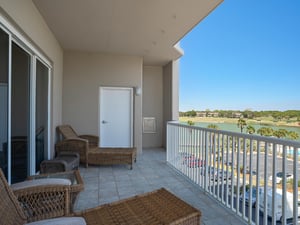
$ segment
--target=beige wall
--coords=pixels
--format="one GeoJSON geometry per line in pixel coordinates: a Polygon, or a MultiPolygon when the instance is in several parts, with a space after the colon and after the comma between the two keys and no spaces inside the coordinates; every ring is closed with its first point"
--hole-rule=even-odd
{"type": "Polygon", "coordinates": [[[143,147],[166,147],[166,124],[168,121],[177,120],[179,119],[179,90],[178,86],[179,78],[179,60],[170,62],[163,67],[144,67],[143,73],[143,117],[156,117],[157,133],[143,133],[143,147]]]}
{"type": "MultiPolygon", "coordinates": [[[[110,55],[97,53],[65,52],[64,59],[63,97],[63,123],[71,124],[79,134],[93,134],[98,135],[98,120],[99,114],[98,110],[99,104],[99,86],[107,86],[130,87],[142,86],[142,58],[137,57],[110,55]]],[[[142,126],[141,122],[142,112],[142,95],[138,96],[134,96],[134,144],[141,153],[142,145],[142,126]]]]}
{"type": "Polygon", "coordinates": [[[172,115],[171,120],[176,121],[180,120],[179,119],[179,75],[180,59],[177,59],[172,62],[172,99],[171,97],[172,105],[172,109],[171,107],[172,115]]]}
{"type": "Polygon", "coordinates": [[[149,67],[143,67],[143,117],[154,117],[156,120],[156,133],[143,133],[143,147],[147,148],[148,147],[163,147],[162,135],[163,125],[164,127],[163,120],[163,72],[162,67],[149,67]]]}
{"type": "Polygon", "coordinates": [[[63,52],[59,44],[39,13],[35,6],[31,0],[1,0],[0,7],[0,11],[1,17],[11,25],[13,26],[16,31],[23,33],[23,37],[40,51],[51,63],[53,67],[52,80],[51,78],[52,86],[52,110],[51,114],[52,118],[51,129],[51,140],[50,147],[53,151],[53,147],[55,135],[55,126],[61,123],[62,101],[61,97],[62,93],[62,83],[63,61],[63,52]]]}
{"type": "Polygon", "coordinates": [[[169,121],[178,120],[179,118],[179,90],[178,86],[179,78],[179,60],[177,60],[169,63],[165,66],[163,68],[163,123],[164,125],[162,133],[162,137],[164,146],[166,146],[166,123],[169,121]]]}

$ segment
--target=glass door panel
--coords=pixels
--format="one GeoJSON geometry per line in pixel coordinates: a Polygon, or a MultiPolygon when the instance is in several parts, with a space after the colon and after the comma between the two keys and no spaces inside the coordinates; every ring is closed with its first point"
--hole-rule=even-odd
{"type": "Polygon", "coordinates": [[[15,183],[26,179],[28,174],[30,154],[29,147],[30,147],[29,142],[30,139],[29,134],[29,121],[30,117],[29,113],[30,107],[30,100],[29,102],[30,91],[29,87],[30,83],[30,68],[31,56],[16,44],[12,42],[12,63],[11,67],[12,71],[11,82],[11,183],[15,183]]]}
{"type": "Polygon", "coordinates": [[[36,65],[36,117],[35,121],[36,127],[36,135],[35,139],[36,143],[35,142],[36,150],[35,148],[36,154],[36,161],[35,170],[36,172],[40,170],[40,164],[47,156],[47,133],[48,127],[47,129],[48,121],[48,79],[49,69],[44,64],[37,60],[36,65]]]}
{"type": "Polygon", "coordinates": [[[0,28],[0,166],[4,173],[7,178],[8,176],[8,153],[7,155],[8,149],[7,141],[8,135],[7,137],[8,131],[8,72],[9,44],[9,37],[7,33],[5,32],[0,28]]]}

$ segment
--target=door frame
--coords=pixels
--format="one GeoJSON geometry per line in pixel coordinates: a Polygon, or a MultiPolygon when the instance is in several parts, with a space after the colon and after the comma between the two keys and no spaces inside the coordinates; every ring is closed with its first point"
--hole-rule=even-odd
{"type": "MultiPolygon", "coordinates": [[[[104,90],[128,90],[130,93],[130,119],[130,146],[128,147],[133,147],[134,139],[134,116],[133,118],[134,112],[134,89],[133,87],[129,87],[111,86],[100,86],[99,89],[99,98],[98,105],[99,103],[98,111],[99,115],[98,116],[99,120],[98,121],[98,127],[99,137],[101,137],[101,125],[102,118],[101,113],[101,91],[104,90]]],[[[100,139],[99,148],[101,145],[101,138],[100,139]]]]}

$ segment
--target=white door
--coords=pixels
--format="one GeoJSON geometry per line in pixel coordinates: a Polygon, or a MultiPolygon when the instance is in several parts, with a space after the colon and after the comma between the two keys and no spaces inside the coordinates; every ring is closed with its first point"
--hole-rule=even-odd
{"type": "Polygon", "coordinates": [[[99,125],[100,143],[100,147],[132,147],[133,141],[133,88],[107,87],[100,87],[100,105],[99,103],[100,109],[99,108],[100,116],[99,125]]]}

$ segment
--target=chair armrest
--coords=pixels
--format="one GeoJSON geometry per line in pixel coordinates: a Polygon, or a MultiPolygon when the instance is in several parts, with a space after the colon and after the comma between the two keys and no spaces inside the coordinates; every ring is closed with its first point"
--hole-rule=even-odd
{"type": "Polygon", "coordinates": [[[87,139],[89,142],[89,146],[91,146],[98,147],[99,143],[99,137],[95,135],[79,135],[80,138],[87,139]]]}
{"type": "Polygon", "coordinates": [[[86,225],[86,223],[83,217],[61,217],[57,218],[38,221],[30,223],[26,223],[25,225],[46,225],[44,224],[51,225],[86,225]]]}
{"type": "Polygon", "coordinates": [[[11,185],[10,187],[11,187],[13,191],[20,190],[20,189],[33,188],[39,186],[56,185],[71,185],[71,181],[69,179],[61,178],[43,178],[43,179],[25,180],[26,181],[16,183],[11,185]]]}
{"type": "Polygon", "coordinates": [[[43,186],[27,187],[27,188],[15,190],[13,191],[25,213],[28,222],[38,221],[38,220],[54,218],[56,217],[69,215],[70,211],[70,185],[45,185],[43,186]]]}

